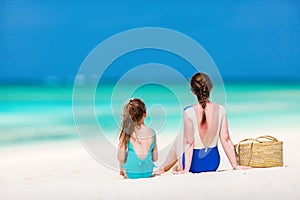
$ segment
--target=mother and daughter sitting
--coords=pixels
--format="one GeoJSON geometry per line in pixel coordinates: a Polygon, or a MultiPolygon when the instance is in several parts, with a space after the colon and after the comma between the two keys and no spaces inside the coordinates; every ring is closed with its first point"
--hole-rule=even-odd
{"type": "Polygon", "coordinates": [[[146,178],[155,175],[159,175],[167,171],[173,167],[175,173],[184,173],[188,172],[197,173],[203,172],[216,171],[220,163],[220,156],[217,145],[219,139],[233,169],[247,169],[251,167],[238,165],[234,151],[234,147],[229,135],[226,113],[224,107],[218,104],[209,101],[210,94],[213,88],[213,85],[208,75],[204,73],[196,73],[191,79],[190,84],[192,93],[197,97],[197,104],[184,108],[183,120],[184,118],[184,134],[178,136],[165,160],[158,170],[153,173],[154,163],[158,158],[158,152],[155,132],[144,124],[144,120],[146,116],[146,104],[140,99],[136,98],[132,99],[124,106],[123,117],[119,139],[118,154],[118,159],[120,163],[120,174],[127,178],[146,178]]]}

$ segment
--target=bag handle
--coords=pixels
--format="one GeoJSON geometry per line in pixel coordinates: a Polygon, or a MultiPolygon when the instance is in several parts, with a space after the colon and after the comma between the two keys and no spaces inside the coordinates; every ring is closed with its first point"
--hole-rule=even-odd
{"type": "MultiPolygon", "coordinates": [[[[246,138],[248,139],[244,139],[238,142],[235,149],[235,150],[238,155],[238,152],[240,144],[241,144],[247,141],[251,141],[251,143],[252,141],[251,146],[253,146],[253,142],[256,141],[260,143],[262,142],[256,139],[258,138],[246,138]]],[[[252,151],[252,148],[251,149],[252,151]]]]}
{"type": "MultiPolygon", "coordinates": [[[[278,142],[278,141],[275,137],[268,135],[263,135],[265,136],[260,136],[256,138],[250,138],[244,139],[238,142],[235,149],[238,154],[238,151],[240,144],[246,142],[246,141],[250,141],[252,142],[251,146],[253,146],[253,142],[263,143],[261,142],[264,142],[259,139],[266,139],[271,141],[278,142]]],[[[252,148],[251,149],[252,151],[252,148]]]]}
{"type": "Polygon", "coordinates": [[[278,140],[276,138],[269,135],[266,135],[258,137],[257,136],[256,140],[263,139],[267,139],[271,141],[278,142],[278,140]]]}

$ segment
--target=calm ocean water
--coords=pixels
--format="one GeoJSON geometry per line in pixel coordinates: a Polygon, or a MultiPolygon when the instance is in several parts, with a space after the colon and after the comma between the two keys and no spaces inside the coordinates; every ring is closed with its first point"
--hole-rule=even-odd
{"type": "MultiPolygon", "coordinates": [[[[0,145],[13,145],[44,141],[53,141],[71,139],[78,139],[72,111],[72,86],[0,86],[0,145]]],[[[146,123],[155,129],[158,134],[172,131],[175,132],[180,128],[181,120],[182,108],[196,101],[185,86],[176,86],[171,90],[167,88],[156,86],[146,86],[138,89],[132,94],[128,94],[127,85],[112,94],[113,90],[112,86],[107,85],[96,93],[95,98],[95,112],[94,116],[89,113],[90,105],[87,105],[84,100],[85,94],[84,90],[80,96],[82,99],[81,103],[77,105],[80,111],[78,114],[82,117],[79,126],[88,127],[94,127],[92,117],[96,116],[98,123],[98,127],[109,138],[115,139],[118,132],[122,109],[125,100],[131,96],[143,98],[147,104],[148,110],[148,115],[146,123]],[[184,95],[185,100],[178,100],[177,95],[184,95]]],[[[231,127],[240,127],[249,128],[252,126],[264,127],[279,126],[299,128],[300,116],[300,84],[231,84],[225,84],[226,96],[226,107],[229,123],[231,127]]]]}

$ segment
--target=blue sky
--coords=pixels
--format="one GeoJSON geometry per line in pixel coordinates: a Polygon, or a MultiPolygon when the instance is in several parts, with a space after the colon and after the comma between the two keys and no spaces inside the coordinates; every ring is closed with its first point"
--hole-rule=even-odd
{"type": "Polygon", "coordinates": [[[163,27],[176,30],[190,36],[203,46],[215,62],[225,80],[257,80],[261,81],[268,80],[282,81],[289,80],[300,80],[300,1],[292,1],[196,1],[141,1],[109,1],[109,3],[100,1],[18,1],[4,1],[0,1],[0,81],[5,82],[42,80],[52,77],[62,80],[72,81],[84,59],[92,49],[102,41],[115,34],[129,29],[141,27],[163,27]]]}

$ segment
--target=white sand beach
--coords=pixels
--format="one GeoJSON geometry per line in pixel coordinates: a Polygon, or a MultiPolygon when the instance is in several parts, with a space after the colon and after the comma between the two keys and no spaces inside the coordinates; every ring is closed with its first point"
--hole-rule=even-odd
{"type": "MultiPolygon", "coordinates": [[[[0,199],[4,200],[9,199],[122,199],[233,199],[300,199],[300,159],[297,153],[299,152],[298,147],[300,136],[297,129],[285,130],[273,130],[269,133],[283,141],[284,157],[284,167],[252,169],[244,171],[232,170],[222,150],[221,145],[219,145],[221,156],[221,164],[217,172],[194,174],[174,175],[170,172],[164,174],[153,178],[130,180],[125,180],[114,171],[105,167],[95,160],[84,148],[79,141],[72,141],[45,143],[18,146],[4,147],[0,147],[0,155],[1,159],[0,170],[0,199]]],[[[247,136],[258,136],[256,135],[247,135],[250,131],[238,136],[237,135],[238,130],[233,130],[231,134],[234,143],[247,136]]],[[[251,132],[260,133],[262,130],[251,130],[251,132]]]]}

